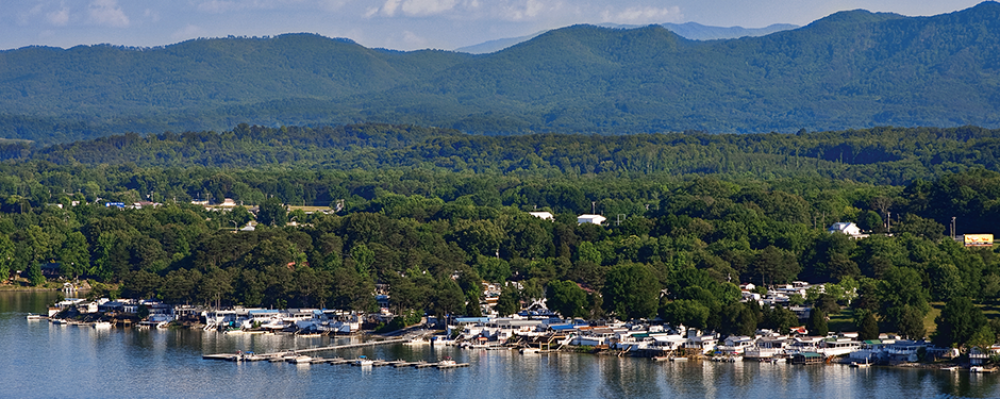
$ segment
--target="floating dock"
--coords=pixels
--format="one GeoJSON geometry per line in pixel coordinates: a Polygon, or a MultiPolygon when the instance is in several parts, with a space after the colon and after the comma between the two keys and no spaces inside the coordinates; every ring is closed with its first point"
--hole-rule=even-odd
{"type": "MultiPolygon", "coordinates": [[[[383,345],[399,344],[409,342],[419,337],[405,337],[352,344],[336,345],[313,348],[290,350],[268,353],[261,353],[245,352],[209,354],[203,355],[203,359],[242,362],[268,361],[273,363],[286,362],[301,364],[318,364],[327,363],[333,365],[342,365],[347,364],[356,365],[360,359],[345,359],[340,357],[330,358],[319,357],[309,358],[304,354],[309,353],[378,346],[383,345]]],[[[441,369],[447,369],[463,367],[468,367],[470,363],[456,363],[452,361],[446,361],[431,363],[424,361],[411,362],[404,360],[373,360],[370,367],[392,366],[396,368],[405,367],[422,368],[433,367],[441,369]]]]}
{"type": "Polygon", "coordinates": [[[281,361],[284,357],[297,356],[307,353],[348,349],[359,348],[402,343],[409,340],[405,338],[399,338],[361,343],[338,345],[324,347],[290,350],[260,354],[249,352],[210,354],[203,355],[203,359],[216,360],[239,361],[281,361]]]}

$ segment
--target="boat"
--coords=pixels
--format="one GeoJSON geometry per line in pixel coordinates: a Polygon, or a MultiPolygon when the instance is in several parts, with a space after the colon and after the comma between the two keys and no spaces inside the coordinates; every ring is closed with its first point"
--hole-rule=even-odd
{"type": "Polygon", "coordinates": [[[849,367],[854,368],[867,368],[871,365],[866,362],[865,363],[851,362],[849,367]]]}
{"type": "Polygon", "coordinates": [[[675,362],[684,362],[688,361],[688,358],[686,357],[672,357],[671,356],[670,361],[675,362]]]}
{"type": "Polygon", "coordinates": [[[525,348],[520,349],[520,353],[523,354],[537,354],[541,351],[539,350],[540,349],[527,347],[525,348]]]}
{"type": "Polygon", "coordinates": [[[46,319],[49,317],[45,316],[34,314],[29,313],[26,317],[27,320],[39,320],[46,319]]]}
{"type": "Polygon", "coordinates": [[[169,327],[169,323],[168,321],[165,321],[158,323],[156,326],[157,329],[166,329],[169,327]]]}
{"type": "Polygon", "coordinates": [[[375,362],[371,359],[369,359],[365,356],[363,355],[354,361],[353,365],[358,366],[372,366],[375,362]]]}
{"type": "Polygon", "coordinates": [[[440,367],[449,367],[456,366],[457,362],[452,359],[449,357],[450,358],[446,358],[438,363],[437,366],[440,367]]]}
{"type": "Polygon", "coordinates": [[[312,357],[306,356],[298,356],[291,358],[290,362],[297,364],[311,364],[312,360],[312,357]]]}
{"type": "Polygon", "coordinates": [[[93,324],[92,327],[96,329],[109,329],[113,326],[110,322],[106,321],[98,321],[93,324]]]}
{"type": "Polygon", "coordinates": [[[659,362],[667,361],[671,358],[668,356],[655,356],[650,359],[654,360],[652,361],[659,362]]]}
{"type": "Polygon", "coordinates": [[[981,366],[973,366],[971,367],[970,368],[970,372],[973,373],[977,374],[986,373],[991,373],[997,370],[994,368],[985,368],[981,366]]]}
{"type": "Polygon", "coordinates": [[[229,328],[223,333],[225,334],[230,335],[237,334],[235,335],[241,334],[245,334],[245,331],[241,329],[233,328],[229,328]]]}

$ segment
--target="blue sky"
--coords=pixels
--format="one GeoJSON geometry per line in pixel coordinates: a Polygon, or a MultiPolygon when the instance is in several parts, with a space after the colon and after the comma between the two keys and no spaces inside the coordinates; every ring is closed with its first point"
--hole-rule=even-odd
{"type": "Polygon", "coordinates": [[[1,0],[0,5],[0,50],[35,45],[69,48],[76,45],[105,43],[145,47],[165,45],[199,37],[264,36],[298,32],[318,33],[325,36],[350,38],[365,46],[407,50],[428,48],[453,49],[495,39],[527,35],[540,31],[582,23],[639,24],[697,22],[707,25],[755,28],[777,23],[805,24],[838,11],[856,9],[922,16],[952,12],[975,6],[979,1],[951,0],[937,1],[915,0],[843,1],[796,0],[486,0],[1,0]]]}

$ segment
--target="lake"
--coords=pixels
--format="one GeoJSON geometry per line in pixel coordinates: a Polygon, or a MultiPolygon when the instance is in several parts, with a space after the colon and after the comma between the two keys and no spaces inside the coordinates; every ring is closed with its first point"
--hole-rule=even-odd
{"type": "MultiPolygon", "coordinates": [[[[311,397],[378,398],[812,398],[876,397],[881,398],[1000,397],[1000,375],[972,375],[968,372],[894,368],[851,369],[845,366],[795,366],[752,363],[671,362],[657,363],[648,359],[567,353],[524,356],[512,351],[480,351],[400,345],[321,353],[325,357],[353,358],[363,354],[371,358],[437,361],[449,356],[460,362],[469,362],[471,367],[448,370],[380,367],[375,369],[321,364],[304,366],[282,363],[237,363],[201,359],[202,354],[248,350],[259,352],[330,345],[331,338],[298,338],[291,336],[230,335],[187,330],[94,329],[89,327],[64,326],[24,319],[27,313],[44,313],[47,305],[56,299],[56,292],[0,292],[0,381],[0,397],[37,398],[67,397],[80,398],[114,397],[133,398],[302,398],[311,397]]],[[[348,343],[352,338],[337,338],[336,343],[348,343]]]]}

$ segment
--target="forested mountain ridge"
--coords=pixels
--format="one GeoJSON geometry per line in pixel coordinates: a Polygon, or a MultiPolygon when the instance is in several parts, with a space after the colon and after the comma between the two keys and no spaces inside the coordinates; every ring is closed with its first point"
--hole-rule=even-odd
{"type": "MultiPolygon", "coordinates": [[[[793,29],[800,27],[792,24],[774,24],[761,28],[744,28],[739,26],[725,27],[703,25],[695,22],[679,23],[664,23],[660,25],[677,34],[687,39],[694,40],[709,40],[730,39],[751,36],[762,36],[781,31],[793,29]]],[[[492,40],[478,44],[455,49],[455,51],[476,54],[484,54],[496,52],[536,37],[547,31],[542,31],[530,35],[492,40]]],[[[635,25],[601,24],[605,27],[624,29],[630,29],[640,27],[635,25]]]]}
{"type": "Polygon", "coordinates": [[[990,130],[977,127],[939,128],[885,128],[789,134],[711,134],[696,132],[661,134],[607,135],[529,134],[511,140],[507,137],[467,134],[455,130],[406,125],[364,124],[314,128],[288,126],[276,129],[240,123],[233,131],[169,133],[143,136],[133,133],[37,148],[25,143],[0,144],[0,159],[12,163],[35,161],[74,166],[133,165],[140,167],[303,168],[326,170],[376,170],[388,168],[430,169],[448,172],[522,176],[536,175],[595,176],[662,176],[712,175],[730,178],[825,178],[897,186],[973,169],[1000,170],[1000,129],[990,130]]]}
{"type": "Polygon", "coordinates": [[[373,50],[344,39],[331,39],[311,34],[287,34],[271,38],[240,38],[192,40],[161,48],[135,49],[106,45],[73,47],[69,49],[30,47],[0,53],[0,80],[5,88],[0,94],[5,113],[70,114],[120,114],[153,112],[300,97],[329,99],[390,88],[418,76],[442,69],[468,58],[465,54],[436,51],[424,51],[404,53],[373,50]]]}
{"type": "Polygon", "coordinates": [[[214,122],[214,108],[291,99],[335,99],[354,94],[383,90],[448,67],[472,56],[466,54],[438,51],[393,52],[368,49],[346,39],[332,39],[310,34],[288,34],[270,38],[237,38],[192,40],[165,47],[140,49],[103,45],[66,48],[31,47],[0,52],[0,118],[4,123],[3,136],[53,142],[106,135],[116,131],[164,131],[168,127],[221,128],[235,125],[214,122]]]}
{"type": "Polygon", "coordinates": [[[0,136],[53,143],[128,131],[149,132],[226,129],[242,121],[269,126],[338,124],[364,122],[405,123],[452,128],[467,132],[498,134],[536,132],[631,134],[671,131],[750,132],[847,129],[886,125],[909,126],[1000,126],[1000,3],[988,2],[951,14],[915,18],[858,11],[840,12],[801,28],[758,37],[703,42],[687,40],[659,26],[626,30],[577,26],[551,31],[500,52],[482,56],[438,51],[398,52],[367,49],[351,42],[301,34],[259,39],[242,38],[197,40],[155,49],[131,49],[109,46],[76,47],[71,49],[29,48],[0,52],[0,136]]]}

